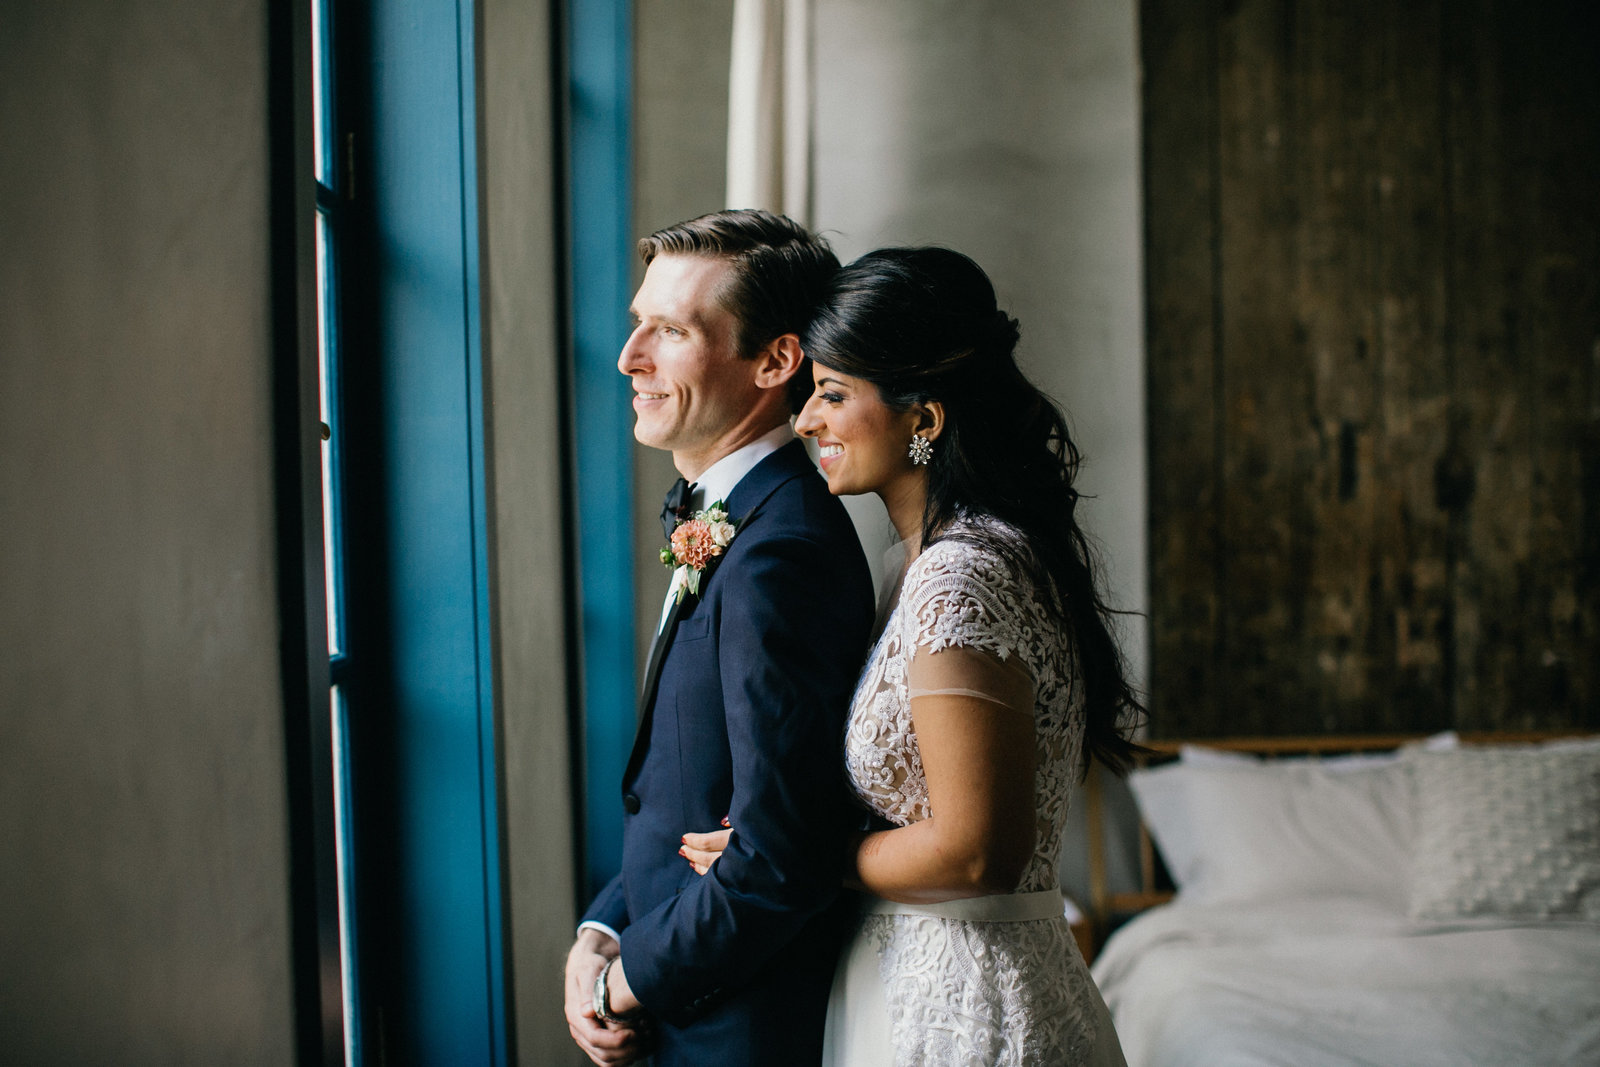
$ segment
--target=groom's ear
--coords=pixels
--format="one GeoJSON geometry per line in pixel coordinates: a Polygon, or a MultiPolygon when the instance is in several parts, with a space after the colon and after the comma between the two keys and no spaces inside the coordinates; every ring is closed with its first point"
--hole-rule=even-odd
{"type": "Polygon", "coordinates": [[[800,340],[795,333],[786,333],[770,340],[761,348],[753,360],[755,367],[755,384],[762,389],[780,388],[786,385],[805,362],[800,340]]]}

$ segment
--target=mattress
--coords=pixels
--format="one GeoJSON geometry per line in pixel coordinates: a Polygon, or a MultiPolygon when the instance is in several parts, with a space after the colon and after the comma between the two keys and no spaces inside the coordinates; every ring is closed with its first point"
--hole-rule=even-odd
{"type": "Polygon", "coordinates": [[[1467,920],[1444,923],[1411,922],[1390,902],[1351,895],[1243,904],[1170,904],[1139,916],[1116,932],[1096,961],[1092,971],[1110,1008],[1130,1067],[1170,1067],[1274,1064],[1307,1067],[1322,1065],[1600,1065],[1600,925],[1580,922],[1467,920]]]}

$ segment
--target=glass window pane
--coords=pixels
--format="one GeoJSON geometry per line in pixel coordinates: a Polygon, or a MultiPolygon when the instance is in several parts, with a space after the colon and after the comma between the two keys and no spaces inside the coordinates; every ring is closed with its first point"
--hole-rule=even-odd
{"type": "Polygon", "coordinates": [[[311,0],[313,92],[313,131],[316,180],[331,188],[334,184],[333,178],[331,104],[329,97],[331,85],[326,0],[311,0]]]}
{"type": "Polygon", "coordinates": [[[347,709],[342,687],[336,685],[331,688],[330,712],[333,753],[336,858],[345,1045],[345,1064],[355,1064],[356,1035],[354,969],[354,926],[351,902],[353,896],[350,872],[350,828],[348,806],[348,756],[345,733],[347,709]]]}
{"type": "Polygon", "coordinates": [[[338,546],[342,545],[338,479],[339,425],[334,361],[333,284],[332,254],[328,218],[319,210],[316,229],[319,406],[324,435],[321,448],[324,549],[329,655],[339,654],[344,648],[343,631],[342,561],[338,546]]]}

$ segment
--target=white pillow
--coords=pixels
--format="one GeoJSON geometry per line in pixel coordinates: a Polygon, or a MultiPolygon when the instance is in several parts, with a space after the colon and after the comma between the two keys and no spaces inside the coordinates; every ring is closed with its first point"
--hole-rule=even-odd
{"type": "MultiPolygon", "coordinates": [[[[1307,756],[1289,757],[1287,761],[1311,762],[1329,771],[1361,769],[1392,764],[1400,760],[1402,752],[1417,747],[1431,751],[1453,750],[1459,746],[1459,735],[1454,731],[1444,731],[1387,751],[1361,752],[1330,756],[1307,756]]],[[[1190,743],[1179,745],[1179,757],[1182,762],[1194,765],[1222,766],[1259,765],[1263,762],[1262,757],[1232,749],[1223,749],[1190,743]]]]}
{"type": "Polygon", "coordinates": [[[1262,761],[1254,755],[1234,750],[1222,749],[1193,744],[1184,744],[1179,747],[1179,758],[1183,763],[1194,766],[1256,766],[1262,761]]]}
{"type": "Polygon", "coordinates": [[[1385,900],[1403,908],[1412,831],[1408,768],[1402,763],[1335,771],[1310,761],[1228,762],[1177,763],[1135,772],[1128,778],[1146,822],[1184,899],[1195,903],[1228,903],[1350,893],[1385,900]]]}
{"type": "Polygon", "coordinates": [[[1600,921],[1600,741],[1535,745],[1465,747],[1455,752],[1419,752],[1406,754],[1415,778],[1417,835],[1409,911],[1414,920],[1446,920],[1469,916],[1524,918],[1560,917],[1600,921]]]}

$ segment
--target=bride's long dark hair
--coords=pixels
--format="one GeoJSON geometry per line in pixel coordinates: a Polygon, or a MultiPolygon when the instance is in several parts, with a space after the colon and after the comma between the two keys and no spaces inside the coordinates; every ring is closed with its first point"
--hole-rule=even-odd
{"type": "Polygon", "coordinates": [[[930,460],[922,539],[924,546],[951,535],[952,522],[962,513],[993,516],[1023,532],[1028,547],[1022,551],[1001,540],[983,543],[1004,553],[1033,580],[1046,605],[1073,641],[1084,686],[1086,722],[1082,771],[1093,758],[1120,774],[1140,749],[1127,736],[1145,709],[1130,683],[1111,625],[1113,613],[1098,591],[1092,550],[1074,515],[1079,494],[1073,485],[1081,459],[1060,410],[1019,370],[1013,355],[1020,336],[1018,322],[998,308],[992,282],[972,259],[946,248],[886,248],[865,255],[838,271],[804,338],[804,350],[816,363],[873,383],[886,404],[900,411],[917,402],[940,401],[946,421],[930,460]]]}

